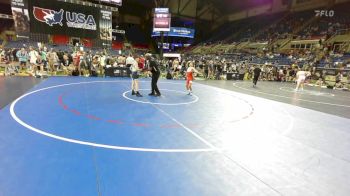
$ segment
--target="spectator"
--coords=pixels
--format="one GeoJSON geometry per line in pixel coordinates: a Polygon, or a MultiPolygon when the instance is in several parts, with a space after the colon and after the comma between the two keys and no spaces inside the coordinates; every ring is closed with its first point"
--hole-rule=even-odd
{"type": "Polygon", "coordinates": [[[28,60],[28,55],[27,51],[23,48],[20,48],[22,49],[18,51],[16,55],[19,61],[20,65],[20,70],[22,71],[25,66],[26,68],[26,64],[28,60]]]}

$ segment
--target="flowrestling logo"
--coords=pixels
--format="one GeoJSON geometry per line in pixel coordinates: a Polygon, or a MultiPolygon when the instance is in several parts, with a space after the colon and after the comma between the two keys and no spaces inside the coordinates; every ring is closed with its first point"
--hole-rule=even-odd
{"type": "Polygon", "coordinates": [[[327,17],[333,17],[334,15],[334,10],[315,10],[315,16],[320,17],[324,17],[322,16],[327,17]]]}
{"type": "Polygon", "coordinates": [[[61,8],[59,11],[43,8],[33,6],[33,14],[35,19],[41,22],[45,23],[50,26],[57,25],[63,26],[63,23],[62,23],[64,15],[65,14],[66,23],[68,27],[73,28],[92,30],[96,30],[97,26],[94,17],[91,15],[86,15],[82,13],[80,13],[65,11],[61,8]]]}

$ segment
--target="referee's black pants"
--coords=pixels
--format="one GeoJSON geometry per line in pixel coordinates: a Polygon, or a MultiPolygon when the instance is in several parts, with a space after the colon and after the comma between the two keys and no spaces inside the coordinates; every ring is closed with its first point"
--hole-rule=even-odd
{"type": "Polygon", "coordinates": [[[157,83],[160,76],[160,73],[152,73],[152,85],[151,83],[152,87],[152,92],[150,93],[155,94],[161,95],[161,94],[158,88],[157,83]]]}
{"type": "Polygon", "coordinates": [[[255,85],[256,85],[259,78],[259,75],[255,76],[254,74],[253,83],[255,85]]]}

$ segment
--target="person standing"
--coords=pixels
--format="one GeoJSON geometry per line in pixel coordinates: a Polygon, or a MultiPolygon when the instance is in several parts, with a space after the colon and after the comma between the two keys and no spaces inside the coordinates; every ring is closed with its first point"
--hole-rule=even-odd
{"type": "Polygon", "coordinates": [[[174,59],[172,63],[173,71],[173,79],[178,79],[179,74],[180,70],[179,68],[180,64],[177,58],[175,59],[174,59]]]}
{"type": "Polygon", "coordinates": [[[84,68],[83,69],[83,72],[84,76],[88,77],[89,76],[89,72],[90,68],[87,62],[87,53],[82,50],[80,50],[79,53],[79,60],[80,58],[79,65],[80,69],[84,68]]]}
{"type": "MultiPolygon", "coordinates": [[[[47,49],[48,48],[44,47],[40,49],[39,50],[39,54],[41,58],[41,64],[42,62],[41,70],[41,74],[44,75],[44,71],[47,70],[48,70],[47,67],[47,49]]],[[[46,73],[45,74],[46,76],[46,73]]]]}
{"type": "Polygon", "coordinates": [[[186,88],[188,92],[188,95],[192,95],[192,83],[194,79],[194,77],[193,73],[195,72],[196,73],[200,73],[194,68],[194,64],[193,62],[189,62],[188,67],[186,73],[186,88]]]}
{"type": "Polygon", "coordinates": [[[130,70],[131,70],[131,66],[133,65],[135,60],[132,55],[131,52],[125,60],[126,67],[130,69],[128,69],[127,70],[127,75],[130,75],[131,74],[130,70]]]}
{"type": "Polygon", "coordinates": [[[295,90],[296,91],[297,91],[301,88],[302,91],[303,89],[307,74],[304,70],[299,70],[296,75],[296,79],[297,83],[295,90]]]}
{"type": "Polygon", "coordinates": [[[51,75],[56,75],[56,70],[55,65],[58,60],[58,56],[56,52],[55,52],[53,48],[52,47],[48,53],[47,53],[46,57],[48,62],[48,66],[51,73],[51,75]]]}
{"type": "Polygon", "coordinates": [[[238,69],[239,75],[239,80],[244,80],[245,71],[244,64],[241,64],[238,69]]]}
{"type": "Polygon", "coordinates": [[[160,76],[160,70],[158,66],[158,63],[153,59],[151,54],[146,54],[146,58],[148,62],[148,67],[152,74],[152,81],[151,85],[152,89],[151,93],[148,95],[153,96],[161,96],[161,94],[158,88],[157,83],[160,76]]]}
{"type": "Polygon", "coordinates": [[[34,76],[38,75],[37,74],[37,68],[39,53],[32,47],[29,48],[30,51],[28,55],[29,57],[30,67],[31,65],[30,70],[30,72],[34,71],[34,76]]]}
{"type": "Polygon", "coordinates": [[[26,63],[28,59],[28,55],[27,51],[23,48],[20,48],[22,49],[18,51],[16,55],[20,63],[20,69],[21,71],[26,67],[26,63]]]}
{"type": "Polygon", "coordinates": [[[209,68],[208,61],[204,61],[203,65],[204,63],[204,74],[205,72],[204,78],[207,79],[209,78],[209,68]]]}
{"type": "Polygon", "coordinates": [[[127,69],[128,68],[130,68],[133,64],[135,60],[132,55],[131,52],[126,59],[125,61],[127,69]]]}
{"type": "Polygon", "coordinates": [[[253,83],[253,87],[256,87],[257,83],[258,80],[260,75],[261,71],[260,67],[257,65],[254,66],[253,74],[254,72],[253,83]]]}
{"type": "MultiPolygon", "coordinates": [[[[106,54],[104,53],[99,53],[101,54],[96,54],[97,58],[98,56],[99,62],[99,66],[100,74],[103,76],[105,76],[105,72],[107,68],[106,65],[106,54]]],[[[116,62],[117,64],[117,61],[116,62]]]]}
{"type": "MultiPolygon", "coordinates": [[[[132,95],[136,95],[138,97],[142,97],[142,96],[139,92],[139,71],[140,71],[138,63],[139,59],[135,57],[136,58],[132,58],[131,56],[129,57],[133,59],[132,60],[130,67],[132,82],[131,89],[132,87],[132,95]]],[[[131,61],[131,59],[128,60],[131,61]]]]}

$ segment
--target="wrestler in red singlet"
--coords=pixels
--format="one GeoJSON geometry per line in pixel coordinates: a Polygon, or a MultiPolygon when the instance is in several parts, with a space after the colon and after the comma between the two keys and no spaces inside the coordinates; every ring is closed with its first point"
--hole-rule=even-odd
{"type": "Polygon", "coordinates": [[[194,67],[194,66],[193,62],[189,62],[189,64],[186,74],[186,88],[188,91],[189,92],[188,95],[192,95],[192,82],[194,79],[193,73],[195,73],[193,72],[199,73],[194,67]]]}

